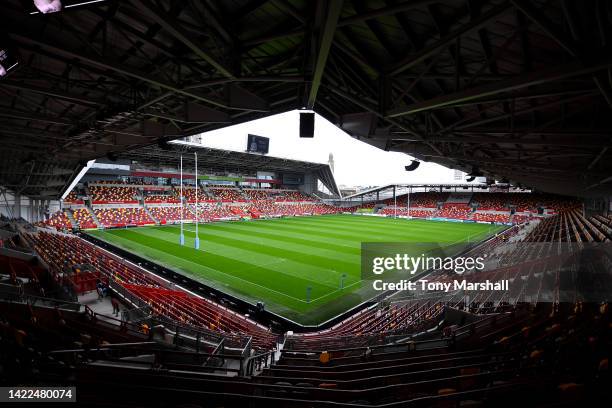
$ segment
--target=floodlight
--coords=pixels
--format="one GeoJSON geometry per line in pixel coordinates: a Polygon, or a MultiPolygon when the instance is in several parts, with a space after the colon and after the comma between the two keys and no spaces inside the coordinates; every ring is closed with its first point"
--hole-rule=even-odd
{"type": "Polygon", "coordinates": [[[33,0],[34,4],[36,8],[40,13],[45,14],[53,13],[61,11],[62,7],[62,0],[33,0]]]}
{"type": "Polygon", "coordinates": [[[0,78],[5,76],[11,71],[15,69],[19,64],[19,62],[15,51],[7,47],[3,47],[0,43],[0,78]]]}
{"type": "Polygon", "coordinates": [[[405,170],[408,171],[413,171],[417,169],[419,167],[420,163],[420,162],[416,160],[412,160],[411,164],[405,166],[405,170]]]}
{"type": "Polygon", "coordinates": [[[30,5],[25,6],[27,11],[32,15],[39,14],[49,14],[59,12],[66,9],[74,8],[107,1],[108,0],[31,0],[33,1],[21,0],[25,3],[30,5]],[[34,7],[30,6],[33,2],[34,7]]]}

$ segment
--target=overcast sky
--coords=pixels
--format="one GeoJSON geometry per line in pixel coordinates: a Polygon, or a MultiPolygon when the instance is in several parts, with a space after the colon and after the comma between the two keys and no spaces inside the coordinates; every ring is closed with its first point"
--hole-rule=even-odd
{"type": "Polygon", "coordinates": [[[327,163],[329,154],[333,153],[335,165],[334,174],[338,185],[359,186],[381,185],[392,183],[453,183],[453,170],[431,163],[422,163],[416,171],[406,172],[403,167],[411,162],[411,157],[403,153],[387,152],[356,140],[324,118],[315,113],[315,136],[311,139],[299,137],[299,111],[292,111],[233,126],[202,134],[204,146],[244,152],[247,144],[247,135],[250,133],[270,138],[269,156],[323,163],[327,163]]]}

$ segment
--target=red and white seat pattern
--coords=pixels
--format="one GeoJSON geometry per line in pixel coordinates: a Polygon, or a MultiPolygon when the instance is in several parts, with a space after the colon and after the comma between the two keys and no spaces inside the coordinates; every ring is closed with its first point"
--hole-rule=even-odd
{"type": "Polygon", "coordinates": [[[78,198],[75,190],[72,190],[66,197],[63,201],[66,203],[70,204],[73,203],[81,203],[84,201],[79,199],[78,198]]]}
{"type": "Polygon", "coordinates": [[[165,316],[178,322],[217,332],[227,336],[238,335],[248,335],[253,337],[253,345],[258,348],[271,349],[275,344],[277,335],[271,332],[269,328],[262,326],[243,316],[207,299],[181,291],[169,288],[167,282],[152,275],[130,263],[115,257],[84,240],[77,237],[52,233],[40,232],[36,234],[29,234],[25,237],[31,242],[34,249],[58,276],[69,270],[71,274],[83,274],[85,269],[101,273],[105,278],[116,282],[148,304],[154,314],[165,316]]]}
{"type": "Polygon", "coordinates": [[[157,194],[153,195],[145,195],[144,199],[145,203],[149,204],[172,203],[178,203],[180,202],[178,197],[173,194],[171,195],[162,195],[157,194]]]}
{"type": "Polygon", "coordinates": [[[467,205],[455,204],[444,204],[442,208],[438,211],[436,216],[438,217],[454,219],[462,219],[464,220],[469,219],[472,213],[472,209],[467,205]]]}
{"type": "Polygon", "coordinates": [[[506,223],[510,221],[510,213],[494,213],[476,212],[472,213],[472,219],[476,221],[487,222],[491,222],[506,223]]]}
{"type": "Polygon", "coordinates": [[[280,193],[270,190],[262,189],[243,189],[243,194],[247,197],[252,201],[256,201],[273,200],[275,196],[280,193]]]}
{"type": "Polygon", "coordinates": [[[96,204],[97,203],[101,204],[108,203],[137,203],[135,196],[137,192],[137,189],[133,187],[101,186],[95,185],[97,186],[90,186],[89,190],[91,194],[92,203],[96,204]]]}
{"type": "Polygon", "coordinates": [[[316,201],[314,197],[308,195],[300,191],[294,190],[283,190],[280,196],[275,197],[275,201],[301,202],[316,201]]]}
{"type": "Polygon", "coordinates": [[[84,229],[91,228],[96,228],[97,226],[93,217],[89,209],[84,207],[75,209],[72,213],[73,217],[78,224],[80,228],[84,229]]]}
{"type": "Polygon", "coordinates": [[[43,224],[49,226],[58,230],[64,230],[72,228],[72,223],[64,212],[60,210],[50,216],[43,224]]]}
{"type": "Polygon", "coordinates": [[[239,202],[246,201],[245,197],[241,193],[239,189],[233,188],[209,188],[208,191],[213,195],[215,200],[226,202],[239,202]]]}
{"type": "Polygon", "coordinates": [[[101,224],[107,227],[117,227],[129,225],[139,225],[154,224],[154,220],[151,219],[143,207],[134,207],[132,208],[103,208],[94,210],[97,217],[101,224]]]}
{"type": "Polygon", "coordinates": [[[181,206],[174,206],[170,207],[149,207],[148,209],[152,216],[161,223],[174,222],[182,220],[194,220],[195,216],[191,210],[187,207],[183,207],[182,218],[181,215],[181,206]]]}
{"type": "Polygon", "coordinates": [[[139,285],[126,285],[125,288],[148,303],[155,314],[166,316],[181,323],[202,327],[227,335],[236,335],[247,334],[253,336],[253,343],[254,347],[270,349],[274,346],[277,337],[269,329],[259,325],[234,312],[220,306],[209,300],[180,291],[163,288],[155,288],[139,285]]]}
{"type": "Polygon", "coordinates": [[[122,283],[136,284],[151,287],[159,287],[159,282],[148,274],[131,264],[113,256],[78,237],[53,233],[39,232],[40,233],[27,235],[27,239],[31,241],[35,250],[55,273],[65,272],[67,267],[75,273],[81,273],[84,267],[102,273],[107,277],[122,283]]]}

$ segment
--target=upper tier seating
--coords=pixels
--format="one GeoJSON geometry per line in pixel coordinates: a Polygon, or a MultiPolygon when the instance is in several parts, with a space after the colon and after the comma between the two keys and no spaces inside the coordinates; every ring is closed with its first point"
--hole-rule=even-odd
{"type": "Polygon", "coordinates": [[[153,194],[149,195],[145,195],[144,199],[145,203],[149,204],[160,203],[178,203],[180,202],[178,197],[172,194],[164,195],[156,194],[153,194]]]}
{"type": "Polygon", "coordinates": [[[308,201],[316,201],[316,199],[300,191],[295,190],[288,190],[280,192],[282,193],[275,197],[275,201],[303,202],[308,201]]]}
{"type": "Polygon", "coordinates": [[[517,212],[522,212],[527,211],[536,212],[538,207],[540,206],[553,209],[557,212],[561,212],[575,208],[579,206],[579,202],[574,199],[567,197],[556,196],[547,194],[531,193],[514,193],[508,195],[511,199],[508,204],[515,206],[517,212]]]}
{"type": "Polygon", "coordinates": [[[125,185],[130,184],[134,184],[127,181],[121,180],[102,180],[95,182],[98,184],[114,184],[112,185],[118,184],[125,185]]]}
{"type": "MultiPolygon", "coordinates": [[[[189,203],[195,203],[196,199],[196,188],[182,188],[182,194],[185,200],[189,203]]],[[[210,201],[211,199],[207,193],[200,187],[197,191],[197,198],[199,202],[210,201]]],[[[175,193],[177,198],[179,198],[181,193],[179,188],[175,188],[175,193]]],[[[180,198],[179,201],[180,203],[180,198]]]]}
{"type": "Polygon", "coordinates": [[[272,200],[276,196],[280,194],[279,192],[262,189],[243,189],[243,194],[251,200],[254,201],[272,200]]]}
{"type": "Polygon", "coordinates": [[[508,204],[513,201],[514,193],[474,193],[472,197],[472,203],[478,203],[478,210],[485,211],[483,210],[498,211],[509,211],[508,204]]]}
{"type": "Polygon", "coordinates": [[[135,196],[137,192],[136,188],[132,187],[119,187],[111,186],[113,187],[101,186],[90,186],[89,189],[93,203],[137,203],[135,196]]]}
{"type": "Polygon", "coordinates": [[[237,202],[246,201],[245,197],[241,193],[239,189],[233,188],[209,188],[208,190],[211,195],[218,201],[231,202],[237,202]]]}
{"type": "Polygon", "coordinates": [[[69,193],[63,201],[66,203],[73,203],[83,201],[78,199],[75,189],[69,192],[69,193]]]}
{"type": "MultiPolygon", "coordinates": [[[[448,193],[430,192],[416,192],[410,194],[410,208],[437,208],[438,203],[446,201],[448,197],[448,193]]],[[[407,207],[408,199],[407,193],[399,196],[395,199],[389,198],[383,201],[384,204],[393,205],[397,202],[397,205],[401,207],[407,207]]]]}

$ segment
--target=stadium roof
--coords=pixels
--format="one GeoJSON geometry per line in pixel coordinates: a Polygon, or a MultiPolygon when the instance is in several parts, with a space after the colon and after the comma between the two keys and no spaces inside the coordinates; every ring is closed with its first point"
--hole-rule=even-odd
{"type": "Polygon", "coordinates": [[[333,175],[328,164],[310,162],[287,159],[252,153],[234,151],[205,147],[189,143],[170,143],[162,148],[154,145],[118,154],[112,158],[118,163],[131,162],[137,161],[137,165],[147,169],[178,168],[180,164],[180,157],[183,156],[183,164],[185,171],[193,168],[194,152],[198,153],[198,168],[201,173],[208,171],[217,171],[225,173],[229,172],[238,174],[251,172],[266,171],[284,173],[310,173],[317,177],[335,196],[341,196],[333,175]]]}
{"type": "Polygon", "coordinates": [[[612,89],[609,72],[612,67],[612,28],[609,2],[521,0],[335,0],[227,0],[187,1],[151,0],[101,1],[47,15],[31,15],[23,6],[28,0],[5,0],[0,3],[0,46],[20,63],[0,83],[0,184],[34,197],[58,197],[84,161],[297,108],[310,107],[361,140],[384,149],[409,153],[417,158],[510,180],[543,190],[588,195],[612,190],[612,89]]]}
{"type": "Polygon", "coordinates": [[[409,184],[389,184],[381,186],[377,186],[362,190],[350,195],[344,196],[343,199],[348,200],[359,198],[387,190],[391,190],[394,188],[402,190],[402,195],[404,190],[419,189],[459,189],[463,190],[484,189],[488,189],[491,187],[485,183],[455,184],[433,184],[411,183],[409,184]]]}

